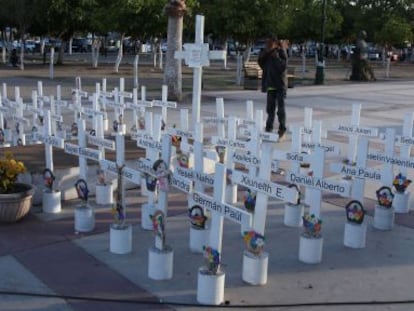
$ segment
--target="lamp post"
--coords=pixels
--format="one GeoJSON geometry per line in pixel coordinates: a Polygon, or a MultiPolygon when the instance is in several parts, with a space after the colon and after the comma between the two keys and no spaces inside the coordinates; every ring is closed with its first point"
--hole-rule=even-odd
{"type": "Polygon", "coordinates": [[[320,85],[324,84],[324,74],[325,64],[324,57],[325,43],[324,45],[325,37],[326,15],[327,4],[327,0],[323,0],[322,5],[322,10],[321,31],[321,40],[318,53],[318,60],[316,68],[315,83],[315,84],[320,85]]]}

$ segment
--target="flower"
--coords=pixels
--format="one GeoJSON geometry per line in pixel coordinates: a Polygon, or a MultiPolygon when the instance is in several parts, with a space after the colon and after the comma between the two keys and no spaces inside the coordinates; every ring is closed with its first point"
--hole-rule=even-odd
{"type": "Polygon", "coordinates": [[[254,211],[256,203],[256,193],[252,192],[249,188],[245,193],[244,196],[244,206],[247,210],[252,211],[254,211]]]}
{"type": "Polygon", "coordinates": [[[322,220],[317,217],[313,214],[305,214],[303,217],[303,222],[304,230],[303,234],[308,237],[316,238],[320,237],[320,235],[322,220]]]}
{"type": "Polygon", "coordinates": [[[355,200],[352,200],[345,206],[347,219],[350,223],[351,222],[358,224],[362,224],[364,219],[365,213],[366,213],[362,205],[359,201],[355,200]]]}
{"type": "Polygon", "coordinates": [[[219,271],[220,259],[220,253],[216,250],[209,246],[203,246],[204,254],[204,258],[208,259],[207,260],[207,268],[209,273],[211,274],[215,274],[219,271]]]}
{"type": "Polygon", "coordinates": [[[16,183],[18,175],[22,173],[26,172],[25,165],[20,161],[15,160],[12,153],[6,152],[4,156],[0,161],[0,193],[13,193],[16,183]]]}
{"type": "Polygon", "coordinates": [[[394,196],[394,195],[389,187],[385,186],[383,186],[376,191],[377,200],[379,205],[386,208],[390,208],[392,207],[392,203],[394,196]]]}
{"type": "Polygon", "coordinates": [[[252,230],[250,231],[245,231],[243,234],[243,239],[249,252],[253,253],[254,255],[259,256],[263,250],[263,249],[265,242],[265,237],[262,235],[252,230]]]}
{"type": "Polygon", "coordinates": [[[410,185],[412,181],[405,176],[400,173],[397,175],[396,175],[393,181],[393,186],[395,187],[396,191],[401,193],[405,192],[406,188],[410,185]]]}

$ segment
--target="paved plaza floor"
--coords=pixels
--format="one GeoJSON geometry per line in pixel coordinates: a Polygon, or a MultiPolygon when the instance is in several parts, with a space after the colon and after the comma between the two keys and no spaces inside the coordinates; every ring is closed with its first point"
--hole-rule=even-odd
{"type": "MultiPolygon", "coordinates": [[[[173,191],[168,196],[167,244],[174,250],[174,270],[172,280],[155,281],[148,277],[148,252],[154,241],[152,232],[141,229],[141,206],[147,199],[140,194],[140,189],[132,187],[127,192],[128,219],[133,227],[133,249],[129,255],[116,255],[109,252],[109,227],[112,222],[110,206],[97,206],[92,196],[91,202],[96,208],[96,226],[94,232],[78,234],[74,232],[73,209],[80,203],[76,200],[64,200],[62,213],[53,217],[42,214],[40,206],[34,206],[30,214],[17,224],[0,224],[0,310],[202,310],[206,308],[197,304],[197,271],[204,263],[203,255],[190,252],[186,195],[173,191]]],[[[323,196],[321,215],[323,219],[323,258],[321,264],[311,265],[300,262],[298,256],[300,228],[285,227],[283,223],[284,203],[270,199],[266,224],[266,251],[269,255],[268,279],[266,285],[254,286],[244,283],[241,276],[244,245],[239,226],[226,220],[224,226],[222,260],[225,277],[224,304],[213,309],[278,310],[405,311],[414,309],[413,289],[414,269],[414,213],[396,215],[395,226],[391,231],[380,231],[372,227],[375,190],[380,186],[377,182],[367,182],[365,190],[365,202],[368,213],[366,221],[368,225],[366,247],[362,249],[346,248],[343,243],[346,199],[327,194],[323,196]]],[[[391,127],[401,134],[404,114],[414,112],[414,81],[389,80],[370,83],[344,83],[319,86],[298,86],[289,90],[286,105],[289,125],[303,124],[305,106],[313,109],[313,119],[322,121],[323,128],[329,129],[340,123],[350,123],[352,104],[362,104],[361,125],[378,128],[382,132],[391,127]]],[[[255,109],[264,109],[265,95],[257,91],[234,90],[214,91],[204,90],[202,99],[201,116],[213,116],[216,108],[215,103],[217,97],[223,97],[226,116],[245,116],[245,100],[253,100],[255,109]]],[[[14,153],[25,158],[25,162],[34,169],[42,164],[41,147],[37,146],[37,151],[28,153],[25,147],[14,148],[14,153]]],[[[326,166],[345,157],[348,145],[347,137],[327,131],[327,139],[342,146],[342,155],[326,159],[326,166]]],[[[55,159],[61,168],[76,166],[77,162],[70,156],[56,152],[55,159]]],[[[127,159],[133,160],[143,152],[129,142],[127,159]]],[[[291,139],[289,134],[286,140],[275,147],[289,151],[291,139]]],[[[169,123],[179,122],[179,110],[169,113],[169,123]]],[[[372,147],[383,149],[380,139],[374,139],[372,147]]],[[[185,102],[179,107],[191,109],[191,103],[185,102]]],[[[283,180],[283,176],[273,175],[274,181],[283,180]]],[[[409,169],[409,178],[414,179],[414,173],[409,169]]],[[[239,203],[243,193],[239,192],[239,203]]]]}

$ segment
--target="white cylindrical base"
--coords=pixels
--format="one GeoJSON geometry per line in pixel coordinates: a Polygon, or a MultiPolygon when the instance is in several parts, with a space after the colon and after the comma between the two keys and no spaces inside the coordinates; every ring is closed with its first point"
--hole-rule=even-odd
{"type": "Polygon", "coordinates": [[[298,227],[302,226],[303,220],[302,218],[304,214],[304,205],[302,204],[295,204],[287,203],[286,205],[285,203],[284,216],[284,224],[289,227],[298,227]]]}
{"type": "Polygon", "coordinates": [[[352,222],[347,222],[346,224],[345,222],[344,241],[344,245],[351,248],[365,248],[366,244],[366,238],[367,226],[365,222],[361,224],[351,223],[352,222]]]}
{"type": "Polygon", "coordinates": [[[394,209],[395,213],[401,213],[405,214],[409,212],[409,200],[410,192],[396,192],[393,199],[393,203],[392,205],[394,209]]]}
{"type": "Polygon", "coordinates": [[[89,206],[85,206],[87,207],[79,207],[75,208],[75,231],[78,232],[89,232],[93,230],[95,225],[95,216],[93,208],[89,206]]]}
{"type": "Polygon", "coordinates": [[[116,254],[127,254],[131,252],[132,250],[132,226],[130,225],[126,225],[122,227],[118,227],[117,225],[113,224],[112,224],[110,228],[110,252],[116,254]]]}
{"type": "Polygon", "coordinates": [[[113,190],[112,183],[108,183],[104,184],[96,184],[96,196],[95,200],[97,204],[102,205],[104,205],[113,204],[114,200],[113,199],[113,190]]]}
{"type": "Polygon", "coordinates": [[[154,247],[149,248],[148,269],[148,275],[150,279],[157,280],[167,280],[173,278],[173,250],[167,246],[164,250],[160,250],[154,247]]]}
{"type": "Polygon", "coordinates": [[[209,230],[190,227],[190,240],[189,244],[191,252],[196,253],[203,253],[203,246],[207,245],[207,241],[209,232],[209,230]]]}
{"type": "Polygon", "coordinates": [[[60,213],[61,211],[61,191],[57,190],[51,191],[47,190],[43,192],[42,200],[42,204],[43,212],[46,213],[60,213]]]}
{"type": "Polygon", "coordinates": [[[200,304],[215,305],[220,305],[224,300],[225,272],[219,272],[214,275],[206,273],[207,268],[200,268],[198,273],[197,288],[197,300],[200,304]]]}
{"type": "Polygon", "coordinates": [[[252,285],[263,285],[267,283],[268,259],[269,255],[265,252],[261,253],[260,256],[256,256],[250,252],[244,250],[243,256],[243,260],[242,277],[243,281],[252,285]]]}
{"type": "Polygon", "coordinates": [[[373,227],[379,230],[392,230],[392,229],[394,225],[394,221],[395,215],[394,208],[385,208],[381,206],[376,204],[375,207],[374,216],[373,227]]]}
{"type": "Polygon", "coordinates": [[[316,264],[322,262],[323,237],[315,238],[306,237],[302,235],[300,236],[299,249],[299,260],[302,262],[310,264],[316,264]]]}
{"type": "Polygon", "coordinates": [[[153,230],[153,224],[151,219],[151,215],[153,215],[156,210],[156,208],[155,204],[147,203],[143,203],[141,209],[141,225],[142,229],[147,230],[153,230]]]}

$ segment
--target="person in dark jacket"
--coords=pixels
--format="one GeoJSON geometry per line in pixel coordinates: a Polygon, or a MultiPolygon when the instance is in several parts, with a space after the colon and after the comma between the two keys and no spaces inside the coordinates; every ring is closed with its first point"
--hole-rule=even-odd
{"type": "Polygon", "coordinates": [[[266,46],[260,53],[258,59],[258,63],[263,71],[262,80],[262,92],[267,92],[267,106],[266,104],[267,119],[265,128],[266,132],[271,132],[273,129],[276,107],[277,103],[277,114],[279,125],[278,133],[280,141],[283,137],[287,129],[286,126],[286,120],[285,101],[287,85],[286,76],[287,62],[286,41],[279,41],[276,36],[269,36],[266,42],[266,46]]]}

